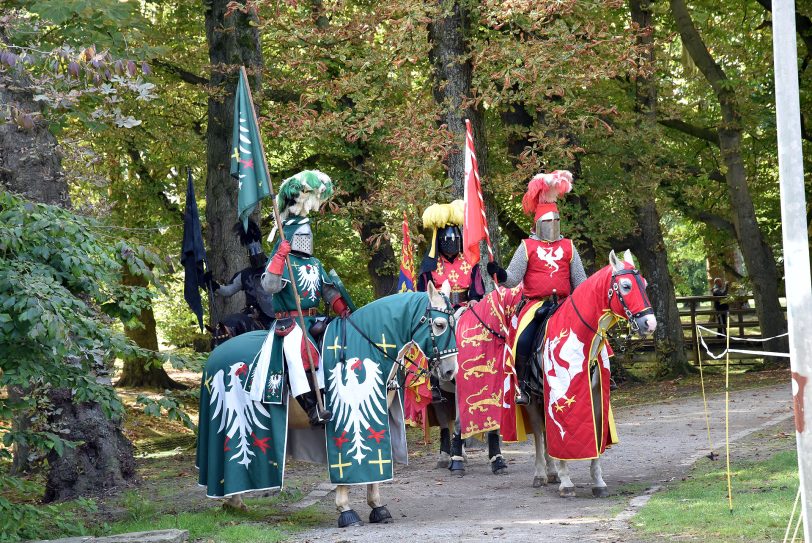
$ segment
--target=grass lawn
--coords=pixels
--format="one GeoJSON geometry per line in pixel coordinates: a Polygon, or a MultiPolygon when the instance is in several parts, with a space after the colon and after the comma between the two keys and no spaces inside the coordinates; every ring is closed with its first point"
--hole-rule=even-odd
{"type": "Polygon", "coordinates": [[[783,451],[762,462],[736,462],[731,464],[733,505],[733,513],[729,511],[724,458],[719,461],[702,460],[684,481],[654,495],[648,503],[632,520],[632,525],[642,533],[660,540],[679,540],[724,542],[755,541],[781,541],[784,536],[798,488],[797,458],[795,451],[783,451]]]}
{"type": "Polygon", "coordinates": [[[108,526],[103,532],[115,534],[122,533],[176,528],[189,530],[190,541],[213,541],[227,543],[255,542],[260,543],[275,543],[283,540],[291,533],[325,522],[323,514],[311,508],[286,513],[278,506],[288,500],[283,492],[274,498],[249,499],[245,500],[248,510],[244,511],[225,510],[219,506],[219,502],[211,501],[211,508],[195,512],[158,512],[155,504],[147,500],[142,501],[142,496],[133,492],[130,496],[130,506],[127,513],[128,518],[108,526]]]}

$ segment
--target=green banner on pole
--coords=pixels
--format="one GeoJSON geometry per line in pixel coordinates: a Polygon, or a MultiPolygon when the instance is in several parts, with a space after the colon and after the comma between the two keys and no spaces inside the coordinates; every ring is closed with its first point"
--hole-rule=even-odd
{"type": "Polygon", "coordinates": [[[270,195],[271,191],[257,124],[250,92],[244,71],[241,70],[235,96],[231,162],[230,173],[239,181],[238,206],[238,215],[247,231],[248,218],[260,200],[270,195]]]}

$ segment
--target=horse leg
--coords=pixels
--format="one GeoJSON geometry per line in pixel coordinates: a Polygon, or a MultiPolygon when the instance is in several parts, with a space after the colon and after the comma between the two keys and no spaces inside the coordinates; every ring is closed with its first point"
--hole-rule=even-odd
{"type": "Polygon", "coordinates": [[[336,507],[339,513],[338,526],[341,528],[352,526],[361,526],[363,523],[357,513],[349,507],[349,495],[350,485],[337,485],[335,492],[336,494],[335,501],[336,507]]]}
{"type": "Polygon", "coordinates": [[[546,449],[545,432],[545,424],[544,417],[541,411],[542,407],[534,397],[530,404],[525,409],[529,418],[534,439],[535,451],[534,465],[535,469],[533,484],[534,489],[544,486],[550,483],[555,483],[559,482],[558,472],[555,467],[554,461],[549,455],[546,449]]]}
{"type": "Polygon", "coordinates": [[[557,469],[561,482],[559,486],[559,495],[562,497],[575,497],[575,487],[570,478],[567,461],[562,460],[557,460],[557,469]]]}
{"type": "Polygon", "coordinates": [[[507,465],[501,452],[500,435],[499,430],[492,430],[487,433],[488,443],[488,449],[489,461],[491,465],[492,473],[499,475],[506,474],[507,472],[507,465]]]}
{"type": "Polygon", "coordinates": [[[448,468],[451,460],[451,433],[449,421],[445,410],[441,404],[432,404],[432,408],[438,421],[440,428],[440,450],[436,466],[436,468],[448,468]]]}
{"type": "Polygon", "coordinates": [[[389,523],[393,522],[391,514],[385,505],[382,505],[380,495],[379,483],[372,483],[367,485],[367,503],[372,509],[369,516],[369,523],[389,523]]]}
{"type": "Polygon", "coordinates": [[[600,458],[591,459],[590,472],[593,484],[592,493],[594,497],[608,497],[609,493],[605,482],[602,477],[602,468],[600,462],[600,458]]]}
{"type": "Polygon", "coordinates": [[[452,474],[461,477],[465,475],[463,444],[460,427],[459,418],[459,411],[457,407],[456,416],[454,423],[454,433],[451,442],[451,461],[449,468],[452,474]]]}

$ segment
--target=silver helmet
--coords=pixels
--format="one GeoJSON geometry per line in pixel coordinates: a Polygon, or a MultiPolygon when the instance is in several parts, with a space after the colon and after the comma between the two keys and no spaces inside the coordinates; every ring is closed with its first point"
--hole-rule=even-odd
{"type": "Polygon", "coordinates": [[[560,225],[560,216],[558,212],[554,211],[548,211],[538,218],[535,225],[535,230],[536,236],[545,241],[556,241],[561,238],[560,225]]]}
{"type": "Polygon", "coordinates": [[[309,223],[303,223],[294,232],[290,240],[291,250],[308,256],[313,256],[313,234],[309,223]]]}

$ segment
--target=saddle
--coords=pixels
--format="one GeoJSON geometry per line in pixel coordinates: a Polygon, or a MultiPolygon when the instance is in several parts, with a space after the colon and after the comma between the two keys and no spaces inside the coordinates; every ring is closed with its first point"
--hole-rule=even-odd
{"type": "Polygon", "coordinates": [[[559,302],[553,302],[549,304],[544,304],[536,310],[535,319],[540,319],[540,323],[533,341],[532,353],[528,361],[529,367],[529,375],[527,381],[527,385],[529,393],[538,397],[543,397],[543,383],[541,353],[541,348],[543,341],[547,322],[549,319],[561,305],[559,302]]]}

